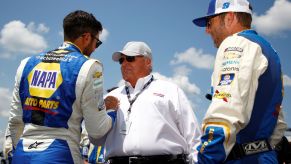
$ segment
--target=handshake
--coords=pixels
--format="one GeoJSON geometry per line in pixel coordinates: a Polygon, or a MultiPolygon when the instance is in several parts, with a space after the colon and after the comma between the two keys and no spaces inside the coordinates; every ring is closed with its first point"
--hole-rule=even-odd
{"type": "Polygon", "coordinates": [[[116,119],[117,111],[119,107],[119,101],[116,97],[112,96],[107,96],[104,100],[106,108],[107,114],[112,118],[113,122],[114,123],[116,119]]]}
{"type": "Polygon", "coordinates": [[[119,107],[119,101],[116,97],[112,96],[107,96],[104,100],[106,108],[106,110],[112,110],[117,111],[119,107]]]}

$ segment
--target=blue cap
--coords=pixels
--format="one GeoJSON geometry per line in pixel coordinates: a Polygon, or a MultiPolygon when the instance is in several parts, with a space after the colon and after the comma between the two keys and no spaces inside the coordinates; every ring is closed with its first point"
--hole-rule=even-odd
{"type": "Polygon", "coordinates": [[[198,26],[202,27],[206,27],[208,17],[214,16],[220,14],[220,13],[231,12],[243,12],[247,13],[252,14],[252,10],[250,4],[247,0],[211,0],[209,4],[208,11],[206,15],[207,16],[200,17],[193,20],[193,23],[198,26]]]}

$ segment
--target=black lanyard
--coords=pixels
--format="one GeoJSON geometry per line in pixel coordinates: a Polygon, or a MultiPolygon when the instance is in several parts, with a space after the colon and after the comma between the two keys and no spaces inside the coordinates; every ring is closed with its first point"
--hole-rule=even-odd
{"type": "Polygon", "coordinates": [[[145,90],[145,88],[149,86],[154,79],[153,76],[152,76],[150,80],[145,84],[140,92],[135,95],[135,96],[131,101],[131,99],[128,86],[125,87],[125,88],[127,95],[128,100],[130,105],[128,109],[128,117],[131,112],[131,109],[133,104],[141,93],[145,90]]]}

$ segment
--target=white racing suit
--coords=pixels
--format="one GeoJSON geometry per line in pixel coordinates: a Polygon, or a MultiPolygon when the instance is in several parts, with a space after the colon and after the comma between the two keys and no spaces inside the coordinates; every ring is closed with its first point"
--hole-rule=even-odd
{"type": "Polygon", "coordinates": [[[86,129],[91,139],[96,139],[105,135],[112,126],[113,122],[111,116],[107,115],[103,99],[103,87],[102,64],[95,60],[89,59],[81,53],[78,47],[66,41],[62,46],[55,50],[25,59],[21,63],[17,71],[9,121],[7,129],[6,137],[11,137],[13,145],[16,148],[13,154],[12,163],[74,163],[78,164],[83,163],[80,152],[79,146],[82,120],[84,119],[86,129]],[[22,134],[18,143],[19,134],[22,134]]]}
{"type": "Polygon", "coordinates": [[[252,30],[246,30],[231,36],[225,39],[220,46],[217,53],[212,80],[213,98],[202,124],[203,131],[203,135],[201,139],[201,144],[198,148],[198,163],[220,163],[224,162],[229,163],[277,163],[277,157],[276,153],[273,149],[276,143],[278,143],[283,135],[286,125],[283,120],[282,110],[281,105],[283,97],[282,74],[280,61],[277,52],[273,49],[269,43],[259,36],[252,30]],[[244,152],[239,158],[226,159],[235,145],[242,145],[240,150],[244,152]]]}

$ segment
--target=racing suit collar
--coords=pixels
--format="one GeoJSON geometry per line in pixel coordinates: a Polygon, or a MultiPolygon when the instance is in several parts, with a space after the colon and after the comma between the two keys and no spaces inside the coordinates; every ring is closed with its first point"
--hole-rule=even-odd
{"type": "Polygon", "coordinates": [[[64,45],[69,44],[71,48],[72,48],[83,54],[85,57],[86,55],[84,55],[81,49],[76,45],[73,43],[69,41],[65,41],[62,46],[66,46],[64,45]]]}

